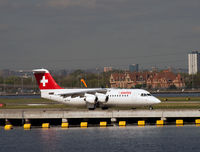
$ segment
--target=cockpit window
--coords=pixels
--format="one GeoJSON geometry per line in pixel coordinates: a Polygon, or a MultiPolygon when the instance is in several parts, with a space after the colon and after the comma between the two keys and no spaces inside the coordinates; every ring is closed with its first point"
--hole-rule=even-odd
{"type": "Polygon", "coordinates": [[[147,93],[148,94],[144,93],[140,93],[142,94],[140,95],[144,97],[145,96],[153,96],[151,94],[147,93]]]}

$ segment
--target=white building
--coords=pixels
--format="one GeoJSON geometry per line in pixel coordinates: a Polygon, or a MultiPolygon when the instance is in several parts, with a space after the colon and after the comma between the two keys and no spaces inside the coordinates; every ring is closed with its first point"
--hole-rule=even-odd
{"type": "Polygon", "coordinates": [[[189,75],[193,74],[197,74],[197,72],[200,72],[200,53],[199,55],[198,51],[192,51],[192,52],[188,54],[188,65],[189,75]]]}
{"type": "Polygon", "coordinates": [[[112,71],[112,67],[104,67],[104,72],[107,72],[112,71]]]}

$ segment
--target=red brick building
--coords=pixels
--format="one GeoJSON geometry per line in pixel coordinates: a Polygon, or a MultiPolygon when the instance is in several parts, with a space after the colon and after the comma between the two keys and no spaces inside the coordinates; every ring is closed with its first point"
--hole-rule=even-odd
{"type": "Polygon", "coordinates": [[[110,79],[110,81],[111,87],[120,88],[132,88],[136,86],[137,85],[146,85],[147,88],[171,88],[169,87],[174,86],[177,88],[184,88],[185,86],[184,80],[183,79],[180,74],[175,74],[173,73],[169,70],[165,70],[161,72],[137,72],[129,73],[131,72],[119,73],[115,73],[111,74],[110,79]]]}

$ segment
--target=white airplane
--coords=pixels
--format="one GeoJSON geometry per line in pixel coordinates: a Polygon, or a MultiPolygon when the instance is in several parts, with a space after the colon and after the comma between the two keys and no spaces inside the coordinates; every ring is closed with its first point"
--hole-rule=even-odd
{"type": "Polygon", "coordinates": [[[88,88],[80,89],[65,89],[60,87],[55,81],[47,69],[37,69],[36,70],[32,70],[35,76],[41,92],[41,97],[44,98],[64,103],[65,104],[72,106],[84,106],[91,110],[91,109],[95,109],[97,107],[105,108],[112,107],[127,107],[134,108],[140,106],[149,106],[151,110],[152,108],[153,110],[152,105],[160,103],[161,101],[155,97],[151,95],[148,91],[141,89],[126,89],[104,88],[96,88],[86,89],[88,88]]]}

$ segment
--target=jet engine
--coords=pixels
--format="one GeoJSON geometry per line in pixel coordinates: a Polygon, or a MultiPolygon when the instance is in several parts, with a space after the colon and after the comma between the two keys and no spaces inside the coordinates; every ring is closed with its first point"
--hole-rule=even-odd
{"type": "Polygon", "coordinates": [[[107,102],[109,97],[108,98],[108,94],[107,96],[104,94],[100,93],[96,93],[98,101],[98,102],[105,103],[107,102]]]}
{"type": "Polygon", "coordinates": [[[96,96],[88,94],[86,94],[84,100],[89,103],[91,104],[95,104],[97,102],[98,98],[96,96]]]}

